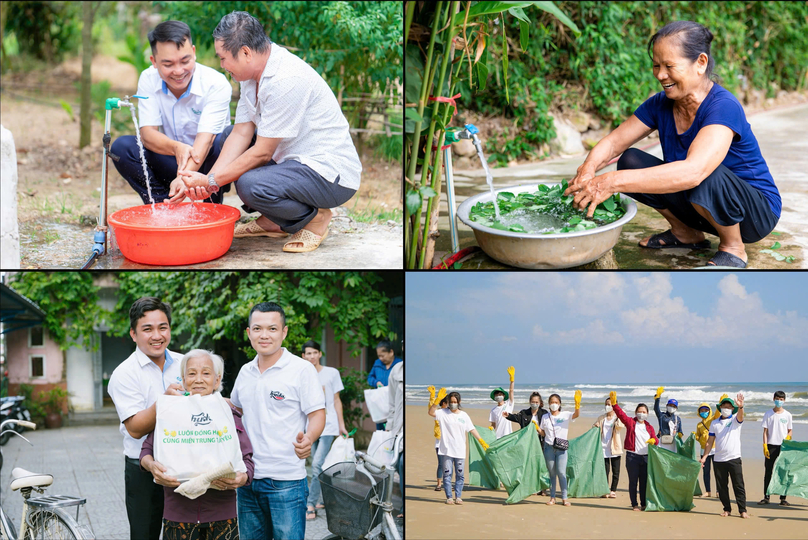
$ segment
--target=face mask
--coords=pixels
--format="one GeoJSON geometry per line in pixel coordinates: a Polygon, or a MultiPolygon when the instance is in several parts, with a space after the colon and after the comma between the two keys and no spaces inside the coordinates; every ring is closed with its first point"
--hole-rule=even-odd
{"type": "Polygon", "coordinates": [[[637,413],[637,416],[638,420],[643,421],[645,421],[647,417],[647,413],[637,413]]]}
{"type": "Polygon", "coordinates": [[[676,412],[676,408],[671,406],[667,406],[666,409],[667,413],[669,414],[673,414],[676,412]]]}
{"type": "Polygon", "coordinates": [[[539,404],[537,403],[530,403],[530,408],[533,410],[537,410],[539,408],[539,404]]]}
{"type": "Polygon", "coordinates": [[[608,413],[612,412],[613,410],[612,406],[608,405],[606,406],[605,407],[605,412],[608,413]]]}
{"type": "Polygon", "coordinates": [[[704,419],[706,419],[708,417],[709,413],[705,411],[705,412],[698,413],[700,414],[698,415],[704,419]]]}
{"type": "Polygon", "coordinates": [[[725,418],[730,417],[732,414],[732,409],[723,409],[722,407],[721,412],[721,416],[725,418]]]}
{"type": "Polygon", "coordinates": [[[784,402],[781,400],[776,400],[774,401],[775,407],[779,408],[782,407],[784,402]]]}
{"type": "Polygon", "coordinates": [[[450,404],[450,409],[453,411],[458,409],[459,405],[460,404],[455,403],[451,403],[453,404],[450,404]]]}
{"type": "Polygon", "coordinates": [[[495,401],[499,404],[503,403],[504,401],[504,397],[502,396],[495,396],[495,401]]]}
{"type": "Polygon", "coordinates": [[[558,404],[554,403],[552,404],[550,404],[550,410],[554,412],[558,410],[560,406],[558,404]]]}

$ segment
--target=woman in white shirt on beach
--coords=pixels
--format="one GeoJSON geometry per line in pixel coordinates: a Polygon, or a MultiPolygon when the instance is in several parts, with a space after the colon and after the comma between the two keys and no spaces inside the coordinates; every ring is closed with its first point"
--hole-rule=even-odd
{"type": "Polygon", "coordinates": [[[570,422],[579,416],[580,409],[581,391],[575,390],[575,408],[574,413],[567,411],[561,411],[561,397],[557,394],[552,394],[549,398],[549,407],[551,412],[544,415],[538,428],[539,432],[544,438],[544,455],[550,478],[550,500],[546,505],[554,505],[556,493],[556,478],[558,478],[561,491],[562,502],[564,506],[571,506],[567,499],[567,480],[566,476],[567,454],[567,449],[557,448],[564,445],[561,441],[568,444],[567,438],[570,422]]]}

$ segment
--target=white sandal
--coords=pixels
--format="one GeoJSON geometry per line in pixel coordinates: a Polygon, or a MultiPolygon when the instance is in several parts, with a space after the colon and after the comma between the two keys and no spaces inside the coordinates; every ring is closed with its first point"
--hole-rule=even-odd
{"type": "Polygon", "coordinates": [[[251,237],[262,237],[260,236],[275,238],[284,238],[288,236],[288,233],[282,232],[271,232],[264,229],[258,224],[256,220],[254,220],[247,223],[238,224],[235,228],[234,233],[234,238],[251,237]]]}
{"type": "Polygon", "coordinates": [[[329,232],[327,228],[325,232],[321,237],[306,229],[302,229],[292,235],[290,239],[284,244],[283,251],[297,253],[310,252],[316,250],[322,242],[327,236],[329,232]],[[293,243],[301,243],[303,247],[289,247],[293,243]]]}

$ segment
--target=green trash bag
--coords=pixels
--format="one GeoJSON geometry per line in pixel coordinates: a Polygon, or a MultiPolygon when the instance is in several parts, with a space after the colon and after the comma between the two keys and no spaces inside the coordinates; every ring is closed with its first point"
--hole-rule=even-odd
{"type": "Polygon", "coordinates": [[[698,480],[701,464],[693,459],[659,448],[654,445],[649,445],[647,484],[646,494],[647,502],[646,511],[689,511],[694,507],[693,500],[694,487],[698,480]]]}
{"type": "Polygon", "coordinates": [[[610,492],[606,474],[599,428],[593,427],[584,434],[569,441],[568,458],[566,470],[568,485],[568,497],[580,498],[593,497],[599,497],[610,492]]]}
{"type": "Polygon", "coordinates": [[[781,447],[781,451],[774,465],[772,477],[766,495],[796,496],[808,499],[808,442],[788,441],[784,440],[781,447]]]}
{"type": "MultiPolygon", "coordinates": [[[[542,453],[540,441],[533,426],[530,425],[499,439],[490,446],[483,459],[483,463],[489,465],[495,477],[499,479],[505,487],[509,495],[506,504],[515,504],[541,490],[549,487],[549,478],[547,468],[542,453]]],[[[478,442],[471,437],[472,442],[482,450],[478,442]]]]}
{"type": "MultiPolygon", "coordinates": [[[[676,439],[677,454],[687,457],[696,461],[699,461],[701,456],[701,448],[699,443],[695,440],[695,436],[691,433],[683,443],[677,436],[676,439]]],[[[699,483],[697,480],[695,487],[694,496],[702,496],[702,491],[699,483]]]]}
{"type": "MultiPolygon", "coordinates": [[[[474,486],[483,487],[491,489],[499,489],[500,483],[499,479],[496,475],[491,466],[485,459],[485,452],[475,437],[468,433],[469,447],[469,461],[466,468],[468,475],[468,484],[474,486]]],[[[490,446],[497,442],[495,432],[486,428],[475,425],[475,428],[486,443],[490,446]]]]}

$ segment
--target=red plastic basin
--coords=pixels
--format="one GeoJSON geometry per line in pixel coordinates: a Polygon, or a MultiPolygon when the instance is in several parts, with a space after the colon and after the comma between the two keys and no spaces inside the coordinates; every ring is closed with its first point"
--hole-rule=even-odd
{"type": "Polygon", "coordinates": [[[152,265],[182,265],[200,263],[215,259],[225,254],[232,243],[235,223],[240,216],[239,210],[229,206],[210,203],[196,203],[194,209],[189,202],[173,206],[158,202],[153,210],[151,205],[143,205],[117,211],[110,215],[108,220],[122,254],[128,259],[138,263],[152,265]]]}

